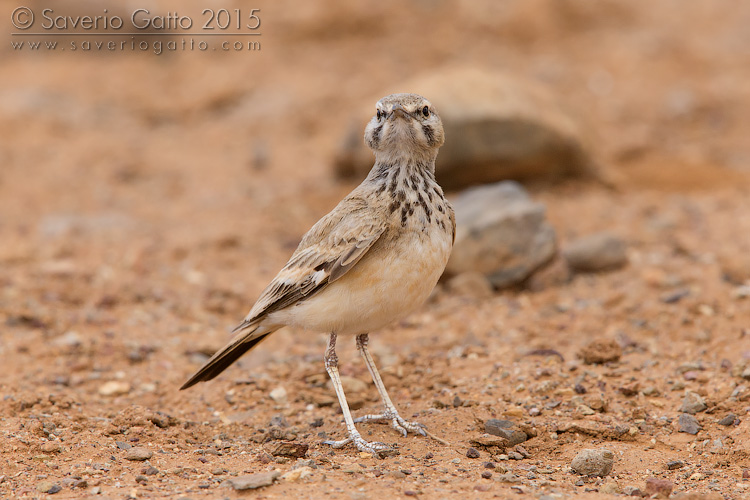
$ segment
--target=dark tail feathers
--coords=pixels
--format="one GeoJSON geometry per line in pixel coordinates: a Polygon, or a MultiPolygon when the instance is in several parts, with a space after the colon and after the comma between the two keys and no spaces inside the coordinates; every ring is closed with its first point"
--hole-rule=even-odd
{"type": "Polygon", "coordinates": [[[227,368],[244,354],[256,346],[273,332],[273,330],[247,341],[247,337],[252,333],[240,337],[223,348],[216,353],[187,381],[181,386],[180,390],[186,389],[200,382],[213,379],[227,368]]]}

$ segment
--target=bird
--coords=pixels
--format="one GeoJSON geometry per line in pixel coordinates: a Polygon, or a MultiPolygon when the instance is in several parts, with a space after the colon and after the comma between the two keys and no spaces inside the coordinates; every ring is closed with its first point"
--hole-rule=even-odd
{"type": "Polygon", "coordinates": [[[329,334],[323,361],[342,409],[347,438],[323,443],[339,449],[352,443],[360,451],[380,456],[394,450],[386,444],[364,440],[354,424],[378,421],[387,422],[405,437],[411,432],[427,436],[424,425],[403,419],[388,394],[368,347],[369,333],[405,316],[425,302],[445,269],[455,238],[455,214],[435,178],[435,160],[445,137],[442,122],[434,105],[419,94],[399,93],[385,96],[377,102],[375,113],[365,128],[364,141],[375,154],[374,165],[364,181],[307,232],[286,264],[265,289],[242,322],[232,332],[236,335],[181,386],[181,390],[212,379],[278,329],[288,326],[329,334]],[[383,402],[383,412],[353,419],[342,386],[335,347],[338,335],[353,337],[383,402]]]}

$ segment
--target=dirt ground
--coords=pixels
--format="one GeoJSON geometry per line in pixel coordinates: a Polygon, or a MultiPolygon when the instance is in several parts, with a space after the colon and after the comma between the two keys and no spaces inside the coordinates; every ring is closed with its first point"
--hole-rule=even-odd
{"type": "MultiPolygon", "coordinates": [[[[703,492],[734,499],[750,496],[750,390],[750,301],[741,285],[750,275],[750,122],[750,4],[676,0],[645,3],[564,1],[361,3],[331,0],[285,7],[262,1],[262,50],[249,53],[78,53],[15,51],[5,44],[0,74],[0,495],[4,498],[77,497],[120,498],[496,498],[594,498],[644,487],[648,477],[673,481],[674,493],[703,492]],[[342,418],[322,365],[325,335],[284,329],[215,380],[180,393],[177,389],[227,337],[309,227],[354,186],[334,179],[330,161],[350,123],[348,110],[393,91],[407,78],[458,62],[506,71],[545,84],[588,126],[598,159],[616,180],[616,189],[581,181],[529,188],[545,205],[562,244],[578,236],[608,229],[628,242],[629,266],[611,273],[576,276],[571,283],[538,291],[504,290],[487,299],[451,294],[442,283],[422,310],[370,337],[392,397],[404,416],[421,422],[449,445],[421,437],[401,437],[386,425],[361,424],[363,437],[396,445],[401,455],[381,460],[349,448],[332,450],[320,441],[343,436],[342,418]],[[511,419],[536,436],[522,444],[529,457],[514,461],[506,452],[479,447],[479,458],[466,457],[489,417],[511,419]],[[606,478],[583,478],[570,471],[571,460],[586,447],[613,451],[615,468],[606,478]],[[624,348],[620,361],[586,366],[578,355],[592,339],[614,339],[624,348]],[[283,474],[309,467],[252,493],[234,491],[227,480],[241,475],[276,470],[283,474]],[[702,428],[697,436],[677,431],[686,390],[704,397],[708,408],[695,415],[702,428]],[[272,456],[283,439],[310,446],[305,459],[272,456]],[[153,454],[146,462],[127,459],[133,448],[145,448],[153,454]],[[288,396],[274,401],[269,394],[281,386],[288,396]],[[716,423],[731,413],[737,418],[729,427],[716,423]]],[[[379,410],[377,394],[351,339],[340,339],[339,356],[357,414],[379,410]]],[[[204,4],[162,2],[158,6],[198,17],[204,4]]],[[[71,13],[99,12],[94,4],[82,2],[71,13]]],[[[17,7],[3,0],[2,13],[17,7]]]]}

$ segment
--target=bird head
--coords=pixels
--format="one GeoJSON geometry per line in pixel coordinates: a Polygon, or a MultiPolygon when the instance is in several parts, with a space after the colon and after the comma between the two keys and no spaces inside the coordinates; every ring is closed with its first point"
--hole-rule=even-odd
{"type": "Polygon", "coordinates": [[[405,156],[435,158],[438,148],[444,143],[444,133],[441,120],[434,106],[425,98],[416,94],[403,93],[386,96],[376,103],[376,112],[365,129],[365,142],[376,154],[399,157],[405,156]]]}

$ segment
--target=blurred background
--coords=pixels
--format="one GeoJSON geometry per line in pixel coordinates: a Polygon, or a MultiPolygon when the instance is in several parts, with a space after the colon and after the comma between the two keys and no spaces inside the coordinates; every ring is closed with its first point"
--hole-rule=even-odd
{"type": "MultiPolygon", "coordinates": [[[[364,127],[380,97],[395,92],[421,92],[435,103],[446,121],[447,141],[438,162],[438,177],[453,197],[469,186],[517,179],[542,206],[556,235],[550,259],[559,263],[558,249],[583,236],[609,231],[619,247],[615,274],[572,277],[571,270],[559,270],[504,293],[502,284],[469,274],[440,288],[422,325],[449,325],[440,343],[412,328],[416,344],[381,346],[380,359],[403,360],[418,346],[444,353],[470,337],[485,345],[494,320],[513,312],[526,327],[494,347],[514,354],[523,347],[549,348],[550,338],[533,311],[563,303],[558,312],[579,307],[573,334],[555,347],[568,357],[587,336],[602,333],[613,338],[623,332],[653,355],[670,339],[677,358],[709,351],[716,361],[741,357],[747,339],[736,335],[747,321],[746,285],[750,275],[750,223],[747,200],[750,183],[750,3],[667,0],[649,2],[564,0],[320,2],[157,1],[108,5],[108,14],[128,19],[135,9],[147,7],[153,16],[176,12],[194,20],[193,34],[137,37],[148,49],[132,48],[130,35],[38,37],[43,45],[32,50],[33,36],[16,36],[9,17],[20,4],[1,1],[4,31],[0,70],[0,363],[8,368],[0,384],[6,395],[58,390],[79,402],[88,401],[91,417],[132,404],[170,405],[176,413],[204,412],[183,405],[196,394],[175,394],[177,385],[227,339],[226,330],[240,319],[296,246],[302,234],[363,178],[373,159],[361,143],[364,127]],[[202,37],[203,9],[248,15],[257,8],[259,37],[202,37]],[[163,43],[206,40],[210,49],[153,50],[156,39],[163,43]],[[124,50],[83,50],[80,42],[103,39],[126,43],[124,50]],[[243,50],[214,50],[223,41],[243,43],[243,50]],[[582,304],[598,304],[591,316],[582,304]]],[[[305,359],[317,367],[324,338],[292,343],[298,332],[281,332],[240,365],[274,374],[267,360],[305,359]]],[[[39,17],[45,7],[58,16],[102,15],[102,2],[47,3],[36,0],[23,3],[39,17]]],[[[221,404],[216,386],[197,389],[202,397],[221,404]]],[[[406,323],[386,332],[385,339],[396,339],[406,323]]]]}

